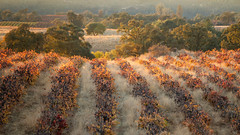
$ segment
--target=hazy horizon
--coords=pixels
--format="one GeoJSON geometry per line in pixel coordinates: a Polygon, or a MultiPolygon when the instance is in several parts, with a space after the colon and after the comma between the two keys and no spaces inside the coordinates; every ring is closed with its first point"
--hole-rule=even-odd
{"type": "Polygon", "coordinates": [[[240,12],[240,1],[238,0],[194,0],[196,1],[190,0],[151,0],[147,1],[141,0],[131,0],[133,1],[125,0],[87,0],[89,1],[81,0],[24,0],[20,0],[16,1],[14,0],[10,0],[6,1],[0,0],[0,9],[4,10],[9,9],[13,11],[17,11],[21,9],[27,8],[31,11],[35,10],[40,14],[54,14],[58,12],[65,12],[69,10],[73,10],[75,12],[83,12],[84,10],[88,10],[94,13],[101,9],[105,11],[105,14],[112,14],[110,13],[125,11],[131,13],[129,14],[143,13],[147,14],[155,12],[155,6],[160,3],[164,4],[168,8],[169,8],[175,12],[178,5],[181,5],[183,8],[183,16],[189,18],[194,16],[198,13],[204,15],[217,14],[221,13],[225,11],[231,11],[240,12]]]}

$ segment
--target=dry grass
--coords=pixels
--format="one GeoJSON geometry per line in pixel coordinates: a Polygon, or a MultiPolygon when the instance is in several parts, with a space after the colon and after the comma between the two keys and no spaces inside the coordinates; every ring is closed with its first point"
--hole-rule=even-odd
{"type": "Polygon", "coordinates": [[[120,39],[121,35],[100,35],[98,36],[85,36],[85,40],[89,42],[92,46],[92,47],[91,51],[95,52],[97,51],[101,51],[105,52],[110,51],[113,49],[115,49],[115,45],[121,44],[120,43],[120,39]]]}
{"type": "MultiPolygon", "coordinates": [[[[220,113],[215,111],[213,107],[203,98],[204,92],[203,94],[203,90],[200,89],[196,90],[191,90],[191,89],[187,87],[186,83],[187,82],[180,78],[179,79],[178,71],[170,69],[161,68],[162,72],[167,74],[173,77],[174,80],[179,82],[181,86],[185,88],[188,92],[189,91],[193,98],[196,102],[198,104],[201,106],[202,110],[208,114],[212,120],[210,126],[215,132],[216,134],[220,135],[224,135],[227,133],[233,133],[233,132],[230,126],[229,127],[230,124],[222,118],[220,113]]],[[[207,86],[211,85],[212,89],[214,86],[214,90],[218,89],[219,90],[221,88],[217,88],[217,86],[206,81],[207,80],[202,80],[204,84],[209,85],[207,86]]],[[[159,58],[159,60],[162,60],[162,58],[159,58]]],[[[183,71],[184,71],[182,67],[181,69],[183,71]]],[[[233,95],[230,96],[234,97],[233,95]]],[[[224,94],[225,96],[227,95],[225,94],[224,94]]]]}
{"type": "Polygon", "coordinates": [[[9,123],[4,126],[3,129],[3,134],[14,135],[24,135],[30,133],[30,135],[33,131],[37,122],[37,121],[40,117],[45,105],[43,102],[46,98],[46,97],[51,90],[50,72],[43,72],[45,73],[41,73],[39,78],[35,84],[27,89],[27,93],[23,98],[23,102],[17,105],[13,112],[10,116],[9,119],[9,123]]]}
{"type": "Polygon", "coordinates": [[[219,31],[222,31],[229,27],[230,26],[214,26],[215,29],[219,31]]]}
{"type": "Polygon", "coordinates": [[[184,115],[180,112],[178,110],[177,104],[175,103],[173,98],[171,98],[165,94],[164,89],[164,88],[159,85],[159,83],[155,77],[156,76],[151,75],[149,71],[142,65],[136,62],[135,62],[128,60],[135,71],[137,72],[144,77],[147,81],[149,85],[149,87],[156,96],[159,102],[159,104],[163,106],[161,111],[163,112],[163,116],[164,114],[171,122],[171,124],[169,128],[171,133],[182,134],[187,134],[185,135],[191,134],[188,128],[183,126],[181,123],[184,119],[184,115]],[[177,126],[182,128],[177,129],[174,127],[178,127],[177,126]]]}
{"type": "Polygon", "coordinates": [[[70,127],[70,129],[71,135],[77,135],[81,134],[85,135],[89,134],[86,128],[88,126],[92,124],[96,124],[95,117],[95,112],[97,111],[96,104],[96,87],[91,77],[91,67],[90,63],[85,63],[82,67],[81,72],[81,76],[79,79],[80,84],[78,100],[77,102],[79,106],[79,108],[75,114],[75,115],[72,122],[72,127],[70,127]]]}
{"type": "Polygon", "coordinates": [[[170,52],[170,48],[166,47],[168,46],[160,45],[154,45],[148,49],[149,55],[153,57],[157,57],[169,54],[170,52]]]}
{"type": "Polygon", "coordinates": [[[119,96],[117,110],[120,112],[117,117],[117,121],[121,123],[114,129],[118,132],[118,133],[126,135],[141,135],[146,134],[144,131],[139,129],[138,126],[137,120],[139,119],[141,108],[141,102],[139,98],[133,96],[132,94],[133,86],[130,85],[126,79],[122,77],[119,73],[120,69],[118,65],[114,62],[112,61],[108,61],[107,66],[109,69],[113,77],[115,82],[115,86],[117,91],[117,95],[119,96]]]}

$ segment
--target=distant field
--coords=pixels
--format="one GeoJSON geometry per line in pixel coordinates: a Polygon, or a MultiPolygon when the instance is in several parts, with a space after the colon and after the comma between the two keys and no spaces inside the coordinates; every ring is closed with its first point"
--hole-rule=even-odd
{"type": "Polygon", "coordinates": [[[219,31],[221,31],[229,27],[230,26],[214,26],[215,29],[219,31]]]}
{"type": "Polygon", "coordinates": [[[115,45],[118,45],[120,42],[121,33],[117,33],[117,30],[115,29],[109,29],[105,31],[104,35],[94,36],[85,36],[86,41],[88,41],[92,46],[92,51],[102,51],[104,52],[109,51],[113,49],[115,49],[115,45]]]}
{"type": "Polygon", "coordinates": [[[118,35],[111,35],[109,36],[85,36],[86,41],[88,41],[92,46],[92,51],[102,51],[104,52],[109,51],[113,49],[115,49],[115,45],[118,45],[120,40],[120,37],[122,36],[118,35]]]}
{"type": "Polygon", "coordinates": [[[32,27],[39,28],[47,28],[53,26],[53,24],[49,22],[24,22],[10,21],[2,21],[1,23],[0,21],[0,26],[19,26],[23,24],[28,24],[32,27]]]}
{"type": "MultiPolygon", "coordinates": [[[[90,42],[90,43],[92,46],[92,51],[102,51],[104,52],[109,51],[115,48],[115,45],[119,44],[120,39],[121,35],[121,33],[117,33],[117,30],[115,29],[107,29],[104,34],[105,35],[93,36],[85,36],[86,41],[90,42]]],[[[0,41],[4,36],[4,35],[10,31],[15,28],[17,28],[17,26],[0,26],[0,41]]],[[[35,32],[41,32],[45,33],[47,29],[48,28],[30,28],[30,31],[35,32]]]]}
{"type": "MultiPolygon", "coordinates": [[[[5,35],[6,34],[9,32],[13,29],[17,28],[17,26],[0,26],[0,39],[2,39],[5,35]]],[[[48,28],[30,28],[30,31],[35,32],[41,32],[45,33],[47,29],[48,28]]]]}

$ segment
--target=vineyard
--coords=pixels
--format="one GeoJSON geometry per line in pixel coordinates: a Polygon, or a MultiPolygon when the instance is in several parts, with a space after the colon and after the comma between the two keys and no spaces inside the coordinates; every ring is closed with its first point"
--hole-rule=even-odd
{"type": "Polygon", "coordinates": [[[27,24],[31,27],[42,28],[47,28],[53,26],[53,24],[48,22],[23,22],[9,21],[2,21],[4,22],[0,22],[0,26],[17,26],[17,27],[22,25],[23,24],[27,24]]]}
{"type": "Polygon", "coordinates": [[[10,50],[0,50],[0,135],[26,135],[24,134],[50,135],[54,134],[61,135],[83,135],[88,134],[111,135],[117,134],[122,135],[166,135],[170,134],[181,135],[213,135],[240,134],[240,49],[238,50],[223,50],[219,51],[215,50],[204,52],[191,52],[184,50],[177,51],[165,56],[161,56],[157,58],[153,57],[143,56],[134,58],[118,59],[111,61],[100,59],[89,60],[78,56],[67,58],[54,53],[39,54],[32,51],[28,51],[16,53],[10,50]]]}

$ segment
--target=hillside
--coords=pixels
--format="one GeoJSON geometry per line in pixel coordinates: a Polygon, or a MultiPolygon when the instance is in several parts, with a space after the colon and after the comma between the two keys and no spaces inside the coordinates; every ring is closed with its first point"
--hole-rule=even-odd
{"type": "Polygon", "coordinates": [[[91,134],[124,134],[128,135],[173,134],[177,135],[198,134],[202,135],[211,134],[223,135],[240,133],[240,112],[239,108],[240,86],[240,80],[239,76],[240,68],[240,50],[230,51],[223,50],[219,51],[197,52],[191,52],[183,50],[172,53],[166,56],[162,56],[157,58],[144,56],[133,58],[119,59],[112,61],[101,59],[88,60],[77,56],[69,58],[61,57],[55,53],[41,54],[30,51],[15,53],[10,50],[2,50],[0,53],[0,135],[48,134],[82,135],[91,134]]]}

